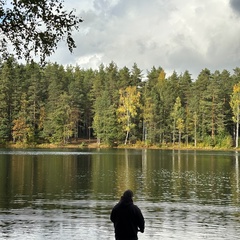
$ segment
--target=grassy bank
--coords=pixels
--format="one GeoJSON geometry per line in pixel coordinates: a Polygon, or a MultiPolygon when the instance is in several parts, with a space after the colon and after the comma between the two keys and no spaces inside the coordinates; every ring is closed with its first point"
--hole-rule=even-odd
{"type": "Polygon", "coordinates": [[[96,139],[78,139],[80,140],[70,142],[65,144],[56,144],[48,143],[38,144],[34,144],[28,145],[30,144],[16,143],[11,143],[3,145],[0,146],[2,148],[10,148],[14,149],[29,148],[39,148],[45,149],[64,148],[68,149],[85,148],[92,148],[90,149],[99,148],[117,148],[138,149],[164,149],[169,150],[173,149],[178,150],[212,150],[225,151],[240,150],[240,148],[237,149],[233,147],[229,148],[219,147],[206,146],[202,146],[200,145],[196,147],[192,145],[177,144],[173,145],[174,144],[156,145],[145,145],[143,142],[139,142],[135,144],[121,144],[117,146],[112,147],[105,144],[98,144],[96,139]]]}

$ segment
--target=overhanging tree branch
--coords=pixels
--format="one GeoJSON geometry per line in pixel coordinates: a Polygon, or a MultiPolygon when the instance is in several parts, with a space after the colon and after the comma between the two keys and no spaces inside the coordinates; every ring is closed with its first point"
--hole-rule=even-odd
{"type": "Polygon", "coordinates": [[[20,59],[24,58],[28,61],[32,59],[34,55],[40,58],[41,63],[43,63],[47,57],[54,53],[57,48],[57,44],[62,40],[66,41],[69,51],[72,52],[76,45],[72,35],[73,31],[79,29],[79,25],[83,20],[75,15],[73,11],[67,12],[64,8],[62,0],[13,0],[9,5],[5,0],[0,0],[0,51],[4,59],[13,53],[20,59]]]}

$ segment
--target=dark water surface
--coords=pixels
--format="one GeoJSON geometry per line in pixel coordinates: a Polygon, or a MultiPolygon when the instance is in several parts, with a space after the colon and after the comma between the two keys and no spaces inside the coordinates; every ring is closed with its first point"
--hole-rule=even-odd
{"type": "Polygon", "coordinates": [[[157,239],[214,239],[240,239],[239,162],[239,152],[229,152],[152,150],[126,150],[122,149],[108,150],[36,150],[1,150],[0,152],[0,239],[22,239],[40,240],[44,239],[77,240],[114,239],[113,226],[109,219],[110,210],[118,201],[123,191],[129,188],[133,190],[135,194],[134,201],[142,210],[146,223],[146,230],[144,234],[139,234],[139,240],[157,239]]]}

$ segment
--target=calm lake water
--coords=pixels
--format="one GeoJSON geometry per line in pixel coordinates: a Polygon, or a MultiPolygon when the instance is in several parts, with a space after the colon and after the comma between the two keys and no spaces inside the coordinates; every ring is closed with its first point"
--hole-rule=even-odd
{"type": "Polygon", "coordinates": [[[215,240],[224,239],[240,239],[240,216],[239,169],[240,153],[234,151],[230,152],[154,150],[127,150],[123,149],[105,150],[61,150],[57,149],[53,150],[12,150],[0,149],[0,239],[22,239],[40,240],[44,239],[73,240],[114,239],[113,226],[109,219],[109,215],[112,208],[118,201],[122,193],[127,189],[131,189],[135,192],[134,201],[141,209],[145,218],[146,229],[144,234],[139,234],[139,240],[160,239],[211,239],[215,240]]]}

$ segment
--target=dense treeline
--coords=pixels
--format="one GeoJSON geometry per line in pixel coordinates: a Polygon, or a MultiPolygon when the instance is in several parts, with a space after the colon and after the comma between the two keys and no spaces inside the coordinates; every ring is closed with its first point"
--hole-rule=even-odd
{"type": "Polygon", "coordinates": [[[158,145],[181,144],[204,147],[205,146],[230,147],[234,145],[235,134],[237,125],[234,120],[234,107],[233,89],[240,81],[240,68],[235,68],[232,75],[227,70],[211,72],[207,69],[202,70],[194,81],[188,71],[178,75],[175,71],[167,78],[164,69],[153,67],[143,79],[142,71],[135,63],[131,70],[126,67],[119,69],[115,63],[111,62],[108,66],[100,65],[98,70],[86,69],[70,66],[65,68],[61,65],[50,63],[43,67],[35,63],[25,65],[17,63],[13,58],[0,64],[0,143],[18,142],[30,144],[45,143],[65,143],[82,138],[96,137],[99,143],[106,143],[110,145],[125,143],[139,143],[147,145],[158,145]]]}

